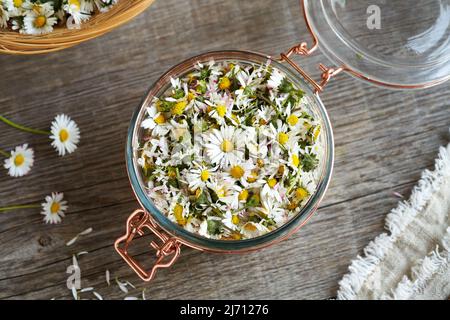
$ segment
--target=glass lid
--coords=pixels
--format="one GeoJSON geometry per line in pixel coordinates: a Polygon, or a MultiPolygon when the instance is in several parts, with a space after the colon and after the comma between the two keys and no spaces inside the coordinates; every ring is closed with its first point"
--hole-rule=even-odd
{"type": "Polygon", "coordinates": [[[303,0],[303,8],[307,24],[316,39],[322,52],[337,66],[343,66],[350,74],[376,84],[396,88],[422,88],[432,86],[444,82],[450,78],[450,0],[342,0],[303,0]]]}

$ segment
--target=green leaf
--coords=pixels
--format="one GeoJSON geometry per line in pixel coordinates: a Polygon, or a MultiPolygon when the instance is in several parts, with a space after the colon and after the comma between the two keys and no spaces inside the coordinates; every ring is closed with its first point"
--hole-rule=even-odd
{"type": "Polygon", "coordinates": [[[246,205],[249,207],[254,207],[259,206],[261,202],[260,203],[260,198],[258,194],[253,194],[248,200],[246,205]]]}
{"type": "Polygon", "coordinates": [[[222,222],[219,220],[208,220],[207,223],[207,230],[209,234],[215,235],[220,234],[223,226],[222,222]]]}
{"type": "Polygon", "coordinates": [[[294,88],[291,82],[285,77],[282,81],[279,87],[279,91],[282,93],[290,93],[294,88]]]}
{"type": "Polygon", "coordinates": [[[318,165],[319,161],[316,156],[315,154],[304,154],[301,163],[302,163],[302,167],[305,172],[308,172],[314,170],[318,165]]]}

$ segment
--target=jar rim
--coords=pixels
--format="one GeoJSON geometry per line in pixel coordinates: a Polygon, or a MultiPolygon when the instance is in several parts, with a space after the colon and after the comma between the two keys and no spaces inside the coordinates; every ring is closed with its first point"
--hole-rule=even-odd
{"type": "Polygon", "coordinates": [[[266,55],[249,51],[223,50],[203,53],[187,59],[171,68],[160,77],[149,89],[132,116],[128,132],[126,147],[126,166],[131,185],[137,199],[140,204],[163,230],[186,245],[197,249],[216,252],[239,252],[256,250],[282,240],[302,226],[317,209],[328,187],[332,175],[334,160],[334,142],[331,124],[326,110],[319,96],[315,94],[305,80],[288,67],[266,55]],[[260,64],[268,60],[293,80],[301,84],[301,88],[313,99],[318,109],[326,134],[324,167],[315,192],[298,214],[276,229],[263,235],[249,239],[233,240],[221,240],[207,238],[188,231],[169,220],[153,203],[146,193],[141,180],[134,147],[138,141],[139,136],[138,132],[140,120],[145,112],[145,107],[149,105],[154,97],[170,82],[170,77],[183,74],[190,70],[198,61],[206,62],[212,59],[216,61],[225,60],[232,60],[260,64]]]}

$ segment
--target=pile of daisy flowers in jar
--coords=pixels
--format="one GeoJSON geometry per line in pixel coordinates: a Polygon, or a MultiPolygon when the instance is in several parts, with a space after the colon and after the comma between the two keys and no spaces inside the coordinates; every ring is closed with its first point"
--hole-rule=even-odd
{"type": "Polygon", "coordinates": [[[320,123],[311,112],[303,91],[282,72],[268,63],[263,65],[238,62],[210,62],[206,64],[198,63],[192,71],[177,79],[171,79],[171,85],[162,95],[153,99],[141,124],[142,130],[137,151],[138,162],[149,197],[158,209],[173,222],[189,231],[208,238],[227,240],[236,240],[252,238],[265,234],[281,226],[299,213],[316,190],[318,178],[322,144],[320,123]]]}
{"type": "Polygon", "coordinates": [[[45,34],[52,32],[54,27],[58,25],[62,26],[65,25],[70,29],[80,28],[81,23],[90,19],[94,13],[107,11],[110,7],[118,2],[118,0],[0,0],[0,28],[8,28],[21,32],[19,33],[36,35],[45,34]]]}

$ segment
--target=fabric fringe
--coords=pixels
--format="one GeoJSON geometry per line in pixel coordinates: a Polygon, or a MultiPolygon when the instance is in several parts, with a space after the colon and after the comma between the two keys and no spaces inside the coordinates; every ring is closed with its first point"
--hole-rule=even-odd
{"type": "Polygon", "coordinates": [[[431,254],[420,261],[418,263],[412,270],[412,275],[411,280],[406,276],[404,276],[391,295],[385,294],[380,299],[393,300],[406,300],[424,291],[428,282],[437,274],[446,270],[450,263],[450,254],[449,250],[450,238],[450,228],[447,228],[445,237],[442,244],[444,250],[440,251],[438,246],[431,254]]]}
{"type": "MultiPolygon", "coordinates": [[[[374,270],[397,239],[413,219],[420,213],[431,198],[434,192],[438,190],[442,184],[446,175],[450,174],[450,152],[445,148],[440,146],[438,157],[435,163],[435,171],[425,170],[419,182],[413,189],[410,199],[402,202],[387,215],[385,227],[391,234],[383,233],[373,240],[369,244],[364,250],[364,257],[359,256],[353,261],[349,267],[349,273],[345,275],[339,283],[339,289],[337,293],[337,299],[342,300],[346,300],[355,299],[367,278],[374,270]]],[[[417,272],[417,289],[422,281],[442,260],[438,252],[434,251],[431,257],[426,257],[421,266],[425,269],[417,272]]],[[[416,287],[414,284],[410,284],[407,278],[398,285],[396,293],[399,296],[409,296],[416,287]]]]}

